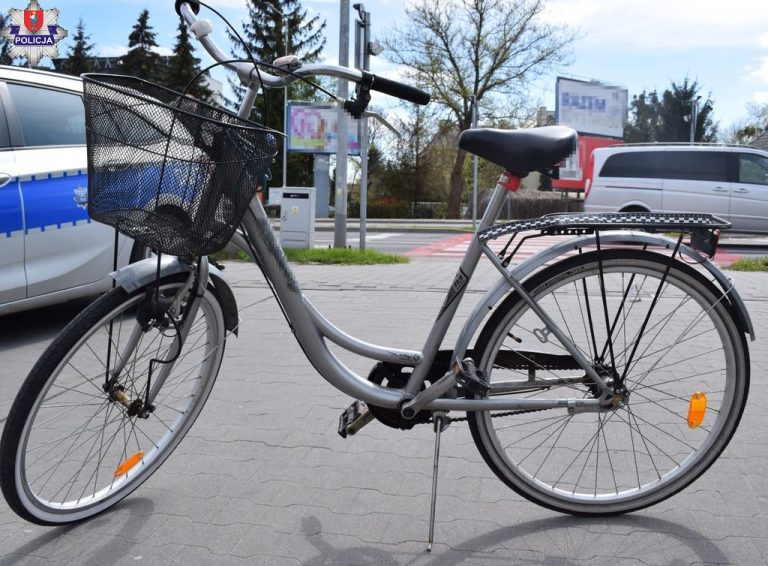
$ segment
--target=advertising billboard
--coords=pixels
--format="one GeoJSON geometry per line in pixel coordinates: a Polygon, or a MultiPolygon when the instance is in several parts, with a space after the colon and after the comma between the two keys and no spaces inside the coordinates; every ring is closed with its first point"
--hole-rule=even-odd
{"type": "Polygon", "coordinates": [[[624,127],[627,121],[628,105],[628,91],[622,88],[608,85],[594,81],[588,82],[558,77],[556,85],[556,111],[555,118],[556,124],[568,126],[574,128],[577,132],[622,139],[624,127]]]}
{"type": "MultiPolygon", "coordinates": [[[[338,107],[330,104],[292,101],[288,103],[287,144],[288,151],[304,153],[320,153],[327,154],[336,153],[337,135],[338,107]]],[[[360,155],[360,145],[358,131],[358,121],[347,115],[347,126],[348,155],[360,155]]]]}

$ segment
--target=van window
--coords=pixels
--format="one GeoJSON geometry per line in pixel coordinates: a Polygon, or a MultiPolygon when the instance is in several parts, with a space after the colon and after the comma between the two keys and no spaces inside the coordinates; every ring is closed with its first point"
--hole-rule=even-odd
{"type": "Polygon", "coordinates": [[[663,164],[663,153],[658,151],[638,151],[636,152],[629,152],[617,153],[608,157],[600,172],[600,176],[609,177],[660,178],[663,164]]]}
{"type": "Polygon", "coordinates": [[[728,153],[724,152],[704,151],[670,151],[665,153],[666,157],[663,177],[669,179],[708,181],[720,181],[725,182],[728,178],[727,173],[728,153]]]}
{"type": "Polygon", "coordinates": [[[768,158],[754,154],[739,153],[739,182],[744,183],[768,185],[768,158]]]}
{"type": "Polygon", "coordinates": [[[8,83],[8,87],[21,124],[25,146],[85,145],[86,141],[85,136],[85,122],[82,98],[78,95],[55,90],[8,83]]]}

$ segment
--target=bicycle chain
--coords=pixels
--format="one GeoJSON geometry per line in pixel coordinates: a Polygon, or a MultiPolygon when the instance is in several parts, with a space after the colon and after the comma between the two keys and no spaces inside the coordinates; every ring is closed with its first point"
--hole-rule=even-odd
{"type": "MultiPolygon", "coordinates": [[[[501,413],[492,414],[490,418],[498,418],[528,413],[550,410],[551,409],[540,408],[542,409],[524,409],[509,411],[501,413]]],[[[449,422],[458,422],[467,421],[468,417],[449,417],[449,422]]]]}

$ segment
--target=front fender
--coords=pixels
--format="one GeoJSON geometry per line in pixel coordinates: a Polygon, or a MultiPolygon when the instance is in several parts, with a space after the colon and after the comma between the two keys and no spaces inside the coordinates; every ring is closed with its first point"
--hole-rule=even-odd
{"type": "MultiPolygon", "coordinates": [[[[467,319],[458,337],[451,359],[463,358],[480,325],[494,307],[510,290],[512,285],[502,276],[477,304],[467,319]]],[[[733,284],[732,280],[725,275],[707,258],[688,246],[681,244],[678,252],[688,257],[706,269],[721,288],[726,300],[730,302],[731,306],[741,330],[755,340],[755,336],[752,323],[743,301],[733,284]]],[[[532,256],[512,269],[511,273],[518,281],[522,281],[547,262],[583,247],[594,245],[596,238],[593,234],[576,237],[552,246],[532,256]]],[[[674,249],[678,242],[662,235],[638,231],[600,232],[600,244],[641,244],[668,249],[674,249]]]]}
{"type": "MultiPolygon", "coordinates": [[[[131,293],[153,282],[157,276],[157,258],[147,258],[138,262],[127,265],[117,271],[110,273],[110,277],[127,292],[131,293]]],[[[232,290],[220,270],[209,264],[209,277],[214,287],[223,313],[225,329],[237,335],[238,331],[239,319],[237,304],[232,290]]],[[[180,273],[189,274],[195,267],[172,256],[161,256],[160,275],[161,279],[180,273]]]]}

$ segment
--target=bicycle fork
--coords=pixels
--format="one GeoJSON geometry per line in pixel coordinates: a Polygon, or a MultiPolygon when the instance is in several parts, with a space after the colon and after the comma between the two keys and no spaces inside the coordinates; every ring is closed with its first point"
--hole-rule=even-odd
{"type": "MultiPolygon", "coordinates": [[[[129,416],[137,415],[146,419],[154,408],[154,400],[163,386],[176,360],[180,354],[201,303],[208,281],[209,268],[207,258],[203,257],[199,263],[199,269],[190,271],[187,279],[165,306],[156,304],[149,296],[144,300],[151,301],[151,313],[142,312],[140,305],[137,318],[128,341],[122,349],[116,353],[117,358],[113,370],[109,372],[109,362],[107,366],[107,377],[104,388],[112,400],[120,403],[127,409],[129,416]],[[175,342],[168,350],[163,359],[154,359],[150,361],[147,387],[144,400],[130,398],[119,384],[120,377],[124,371],[126,360],[130,359],[140,342],[142,335],[148,331],[150,321],[160,316],[176,317],[181,313],[184,308],[181,324],[176,328],[177,332],[175,342]],[[152,377],[152,368],[153,362],[161,365],[161,370],[152,377]],[[191,295],[185,309],[182,302],[191,295]]],[[[111,328],[109,349],[112,350],[111,328]]]]}

